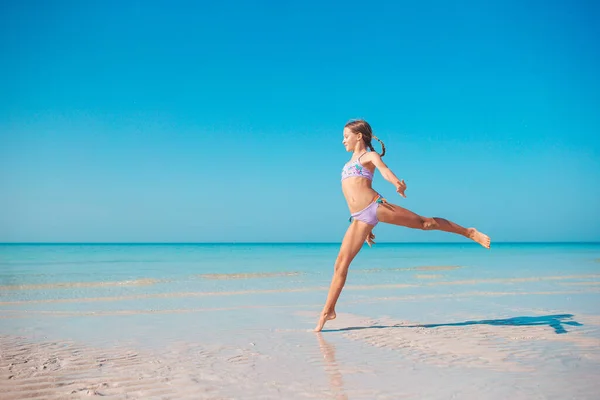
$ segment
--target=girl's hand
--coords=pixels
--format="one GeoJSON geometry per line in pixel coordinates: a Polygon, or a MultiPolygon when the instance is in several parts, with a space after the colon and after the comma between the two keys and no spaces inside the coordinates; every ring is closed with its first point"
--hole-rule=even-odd
{"type": "Polygon", "coordinates": [[[375,239],[375,235],[374,235],[371,230],[367,236],[366,241],[370,248],[373,244],[375,244],[374,239],[375,239]]]}
{"type": "Polygon", "coordinates": [[[404,181],[405,180],[402,180],[398,182],[396,186],[396,190],[402,197],[406,198],[406,196],[404,193],[407,187],[407,186],[404,181]]]}

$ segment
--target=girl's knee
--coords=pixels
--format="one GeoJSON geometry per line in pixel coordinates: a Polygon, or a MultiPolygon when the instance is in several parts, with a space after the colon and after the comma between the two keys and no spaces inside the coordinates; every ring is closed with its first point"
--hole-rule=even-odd
{"type": "Polygon", "coordinates": [[[437,228],[437,223],[434,218],[422,217],[421,218],[421,229],[426,230],[432,230],[437,228]]]}
{"type": "Polygon", "coordinates": [[[348,254],[344,253],[340,253],[337,258],[336,261],[336,269],[338,265],[350,264],[349,263],[351,262],[351,258],[348,254]]]}

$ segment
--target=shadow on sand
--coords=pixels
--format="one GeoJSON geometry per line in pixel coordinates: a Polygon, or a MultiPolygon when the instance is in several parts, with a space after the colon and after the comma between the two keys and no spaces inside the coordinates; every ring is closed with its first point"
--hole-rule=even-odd
{"type": "Polygon", "coordinates": [[[433,328],[451,326],[486,325],[503,326],[536,326],[547,325],[555,330],[555,334],[563,334],[568,332],[563,325],[578,326],[584,325],[573,320],[573,314],[559,314],[557,315],[535,316],[536,317],[526,316],[516,317],[504,319],[465,321],[464,322],[414,325],[403,325],[399,324],[386,326],[378,325],[359,327],[352,327],[337,329],[323,330],[323,332],[349,331],[367,329],[396,328],[433,328]]]}

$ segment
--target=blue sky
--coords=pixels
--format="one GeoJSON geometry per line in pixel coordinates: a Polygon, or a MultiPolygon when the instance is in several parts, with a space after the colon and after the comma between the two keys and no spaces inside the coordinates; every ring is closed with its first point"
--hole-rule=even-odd
{"type": "MultiPolygon", "coordinates": [[[[600,241],[600,86],[599,7],[594,1],[400,2],[281,2],[27,1],[3,1],[0,12],[0,242],[99,242],[340,241],[347,226],[348,211],[340,189],[340,171],[348,156],[341,144],[343,124],[352,118],[366,118],[389,149],[384,160],[408,184],[407,199],[401,199],[377,172],[374,187],[391,200],[422,215],[445,217],[463,225],[479,227],[496,241],[600,241]]],[[[447,233],[415,231],[381,224],[375,230],[380,241],[463,241],[447,233]]]]}

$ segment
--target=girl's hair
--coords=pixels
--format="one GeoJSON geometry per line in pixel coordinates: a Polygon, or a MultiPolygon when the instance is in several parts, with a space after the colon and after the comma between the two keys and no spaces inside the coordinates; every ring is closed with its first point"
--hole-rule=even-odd
{"type": "Polygon", "coordinates": [[[372,145],[372,139],[379,141],[382,147],[382,151],[380,155],[382,157],[384,156],[386,151],[384,143],[380,139],[373,135],[371,127],[367,121],[360,119],[349,121],[345,126],[345,128],[349,128],[352,132],[356,134],[361,133],[366,146],[372,151],[375,151],[372,145]]]}

